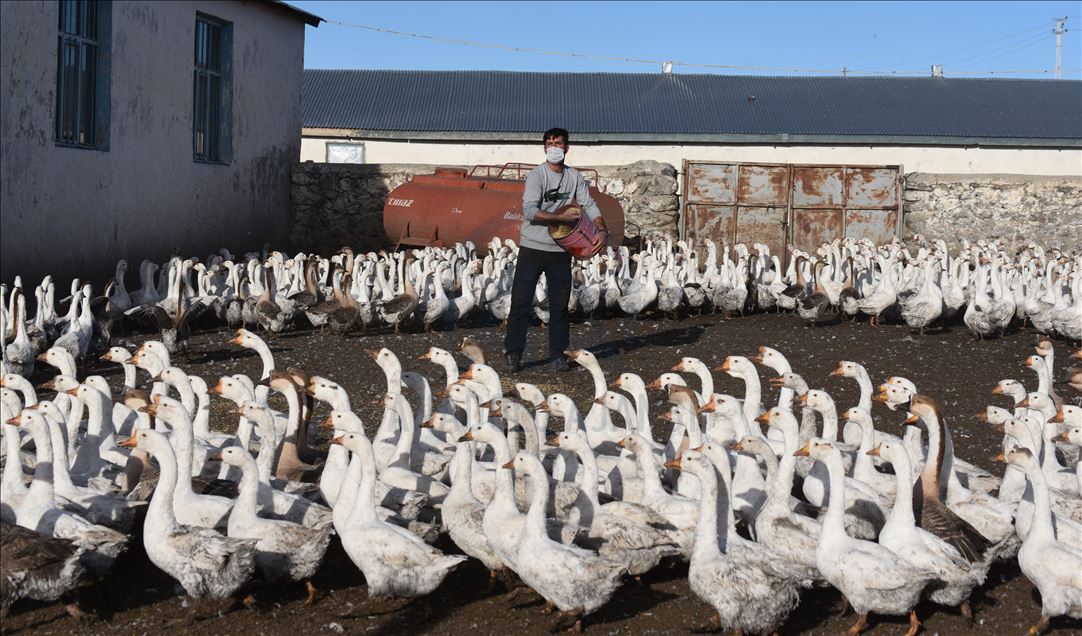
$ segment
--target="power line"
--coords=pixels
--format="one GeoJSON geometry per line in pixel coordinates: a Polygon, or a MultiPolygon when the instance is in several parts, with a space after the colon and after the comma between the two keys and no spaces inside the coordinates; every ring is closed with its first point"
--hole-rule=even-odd
{"type": "MultiPolygon", "coordinates": [[[[952,75],[977,75],[1000,74],[1015,74],[1028,73],[1052,74],[1056,73],[1054,69],[1032,69],[1030,70],[999,70],[977,71],[956,71],[948,74],[952,75]]],[[[1063,72],[1082,72],[1082,67],[1077,68],[1064,68],[1060,70],[1063,72]]]]}
{"type": "Polygon", "coordinates": [[[1045,33],[1039,39],[1025,43],[993,56],[984,58],[971,63],[956,67],[961,69],[968,68],[986,62],[990,60],[999,58],[1029,47],[1047,42],[1055,38],[1049,33],[1045,33]]]}
{"type": "Polygon", "coordinates": [[[955,54],[979,48],[1014,38],[1020,35],[1031,33],[1047,27],[1047,21],[1040,25],[1023,30],[974,45],[938,54],[893,64],[878,67],[879,69],[904,66],[918,62],[933,61],[938,62],[955,54]]]}
{"type": "Polygon", "coordinates": [[[987,59],[992,59],[995,57],[1000,57],[998,53],[1005,50],[1008,52],[1023,48],[1032,44],[1051,37],[1051,31],[1046,31],[1038,33],[1006,46],[979,53],[950,61],[951,65],[958,66],[976,59],[976,63],[980,63],[987,59]]]}
{"type": "Polygon", "coordinates": [[[367,30],[375,32],[466,46],[522,52],[610,61],[619,61],[636,63],[659,64],[661,61],[623,57],[598,55],[564,51],[512,46],[494,43],[485,43],[395,30],[378,27],[328,20],[327,23],[342,26],[367,30]]]}
{"type": "MultiPolygon", "coordinates": [[[[675,66],[743,71],[799,73],[838,75],[842,74],[842,69],[810,69],[786,67],[775,67],[698,63],[669,60],[660,60],[592,54],[569,51],[544,49],[473,41],[397,30],[332,20],[326,20],[327,24],[370,31],[380,33],[457,45],[509,51],[586,59],[656,65],[670,64],[675,66]]],[[[928,73],[927,69],[886,70],[880,69],[851,70],[846,68],[845,73],[856,75],[922,75],[928,73]]],[[[954,75],[969,74],[1001,74],[1046,73],[1053,71],[1041,69],[1037,70],[1012,70],[972,71],[965,73],[953,73],[954,75]]],[[[1000,38],[997,41],[1033,31],[1033,28],[1000,38]]],[[[1001,50],[1000,48],[963,59],[967,60],[1001,50]]],[[[1032,36],[1021,41],[1030,42],[1032,36]]],[[[1065,71],[1072,71],[1076,69],[1061,69],[1065,71]]],[[[1048,34],[1037,34],[1043,36],[1048,34]]]]}

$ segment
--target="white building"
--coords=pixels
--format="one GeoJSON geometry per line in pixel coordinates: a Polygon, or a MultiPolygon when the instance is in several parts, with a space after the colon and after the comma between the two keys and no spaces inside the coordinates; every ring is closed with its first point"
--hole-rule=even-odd
{"type": "Polygon", "coordinates": [[[291,165],[298,160],[305,27],[318,25],[322,19],[280,2],[47,0],[0,3],[0,127],[3,145],[0,166],[0,279],[9,281],[19,273],[30,286],[43,274],[93,276],[109,272],[118,258],[163,260],[179,247],[187,255],[205,255],[225,246],[237,250],[258,248],[266,241],[284,242],[288,234],[291,165]]]}
{"type": "Polygon", "coordinates": [[[571,130],[572,165],[621,165],[648,158],[681,167],[686,161],[850,165],[897,165],[908,173],[1082,175],[1082,82],[1057,80],[843,77],[764,77],[672,74],[554,73],[463,71],[306,70],[304,77],[304,122],[301,161],[475,165],[541,161],[541,132],[556,125],[571,130]]]}

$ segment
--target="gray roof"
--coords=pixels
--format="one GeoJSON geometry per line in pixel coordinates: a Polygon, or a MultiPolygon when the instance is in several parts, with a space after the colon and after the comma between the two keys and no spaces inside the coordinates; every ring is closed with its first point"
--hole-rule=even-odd
{"type": "Polygon", "coordinates": [[[1082,82],[1063,80],[844,77],[798,77],[623,73],[551,73],[483,71],[305,70],[303,84],[303,127],[352,130],[371,137],[469,139],[532,139],[550,126],[569,128],[575,141],[707,141],[741,143],[894,143],[928,145],[1008,145],[1082,147],[1082,82]]]}

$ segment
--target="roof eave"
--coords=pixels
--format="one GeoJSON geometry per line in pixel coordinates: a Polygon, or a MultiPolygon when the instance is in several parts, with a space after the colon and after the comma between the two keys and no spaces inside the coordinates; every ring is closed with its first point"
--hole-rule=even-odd
{"type": "MultiPolygon", "coordinates": [[[[714,133],[703,134],[681,133],[588,133],[576,132],[573,137],[573,143],[613,142],[658,144],[663,143],[716,143],[740,145],[861,145],[979,147],[1082,148],[1082,139],[1017,138],[1013,137],[917,136],[792,134],[788,133],[760,134],[714,133]]],[[[509,141],[513,142],[538,141],[538,132],[440,131],[401,131],[305,126],[301,132],[304,137],[331,137],[355,139],[380,139],[410,141],[483,141],[490,142],[509,141]]]]}
{"type": "Polygon", "coordinates": [[[326,20],[320,17],[289,4],[281,0],[268,0],[267,4],[274,7],[285,10],[294,16],[304,21],[307,25],[312,26],[317,28],[321,22],[326,22],[326,20]]]}

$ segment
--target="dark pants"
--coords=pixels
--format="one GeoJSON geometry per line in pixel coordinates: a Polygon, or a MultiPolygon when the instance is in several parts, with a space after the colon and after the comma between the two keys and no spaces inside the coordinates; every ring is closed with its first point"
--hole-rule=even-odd
{"type": "Polygon", "coordinates": [[[533,309],[535,290],[542,273],[546,275],[550,319],[549,324],[549,353],[552,360],[561,357],[570,344],[568,312],[567,308],[571,290],[571,256],[564,251],[550,252],[520,246],[513,283],[511,302],[504,345],[505,353],[521,356],[525,350],[526,335],[533,309]]]}

